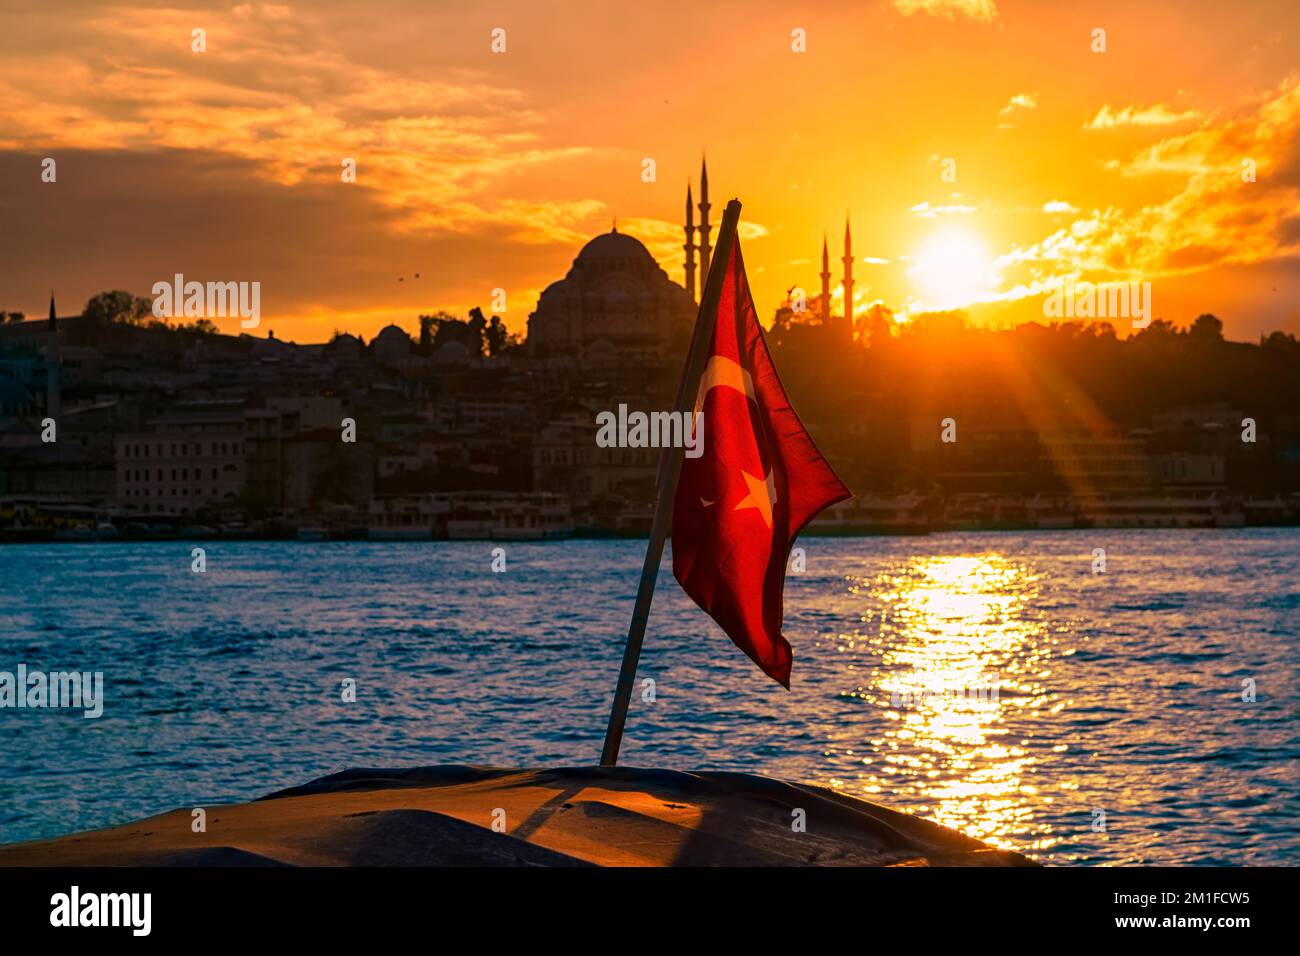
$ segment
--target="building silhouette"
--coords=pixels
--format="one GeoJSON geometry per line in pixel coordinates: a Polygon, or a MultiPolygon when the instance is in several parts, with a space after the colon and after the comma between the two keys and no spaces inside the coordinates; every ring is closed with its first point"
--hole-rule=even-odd
{"type": "MultiPolygon", "coordinates": [[[[316,345],[97,315],[57,315],[52,294],[49,318],[0,322],[0,540],[200,532],[268,535],[443,537],[645,533],[653,512],[658,449],[597,447],[595,415],[622,405],[647,412],[671,407],[714,247],[706,164],[697,183],[686,183],[684,284],[674,281],[641,241],[615,227],[583,244],[564,277],[546,287],[529,316],[525,342],[490,349],[483,314],[423,316],[419,340],[392,324],[367,341],[344,332],[316,345]],[[58,443],[42,441],[41,419],[58,415],[58,443]],[[355,424],[355,440],[341,439],[342,421],[355,424]]],[[[923,323],[899,336],[853,348],[854,290],[851,220],[846,216],[841,263],[844,307],[835,315],[828,234],[823,234],[819,296],[798,295],[779,307],[767,335],[793,403],[863,504],[845,503],[817,527],[835,534],[865,528],[913,532],[931,527],[1221,526],[1300,522],[1300,421],[1280,384],[1263,389],[1247,409],[1199,391],[1210,370],[1240,362],[1239,382],[1277,383],[1300,354],[1286,336],[1256,346],[1169,336],[1165,344],[1117,341],[1034,327],[997,335],[923,323]],[[1038,419],[1007,400],[1007,371],[1054,363],[1110,409],[1114,421],[1081,419],[1075,406],[1045,394],[1038,419]],[[1176,392],[1144,406],[1124,389],[1149,371],[1155,348],[1176,392]],[[1239,425],[1247,414],[1261,416],[1260,442],[1243,446],[1239,425]],[[942,444],[936,426],[947,415],[961,422],[961,443],[942,444]],[[1127,371],[1095,381],[1101,357],[1127,371]]]]}
{"type": "Polygon", "coordinates": [[[672,281],[641,242],[615,228],[594,238],[581,249],[565,277],[545,288],[528,320],[526,347],[530,358],[550,366],[595,372],[660,364],[672,353],[673,343],[688,334],[695,312],[693,299],[687,290],[672,281]]]}
{"type": "Polygon", "coordinates": [[[50,306],[47,327],[46,355],[47,385],[46,415],[56,419],[60,410],[60,363],[58,333],[54,295],[51,293],[50,306]]]}

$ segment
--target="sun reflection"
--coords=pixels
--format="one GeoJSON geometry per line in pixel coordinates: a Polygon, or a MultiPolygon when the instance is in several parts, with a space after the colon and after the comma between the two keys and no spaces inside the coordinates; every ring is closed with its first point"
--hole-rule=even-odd
{"type": "Polygon", "coordinates": [[[1040,850],[1053,843],[1044,826],[1033,825],[1034,789],[1030,782],[1035,760],[1010,729],[1018,713],[1054,703],[1033,680],[1045,671],[1053,642],[1030,612],[1041,587],[1038,574],[998,554],[919,559],[863,584],[885,611],[869,640],[880,659],[867,686],[856,688],[852,696],[869,702],[883,719],[881,736],[871,742],[871,757],[862,760],[859,784],[869,793],[889,794],[894,807],[923,815],[996,845],[1040,850]]]}

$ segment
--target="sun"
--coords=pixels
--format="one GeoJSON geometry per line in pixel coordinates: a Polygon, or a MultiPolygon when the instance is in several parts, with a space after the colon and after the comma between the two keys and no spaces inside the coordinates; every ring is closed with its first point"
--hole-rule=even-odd
{"type": "Polygon", "coordinates": [[[969,305],[979,300],[994,284],[993,259],[985,242],[978,234],[968,228],[952,226],[942,228],[926,238],[915,253],[908,275],[927,308],[937,310],[953,309],[969,305]]]}

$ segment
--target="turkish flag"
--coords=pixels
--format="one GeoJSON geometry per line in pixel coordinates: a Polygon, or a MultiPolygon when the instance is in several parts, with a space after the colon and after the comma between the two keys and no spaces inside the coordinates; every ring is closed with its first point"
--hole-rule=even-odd
{"type": "Polygon", "coordinates": [[[851,495],[819,452],[790,404],[769,355],[750,292],[737,239],[732,242],[707,363],[699,387],[695,410],[703,413],[703,451],[699,458],[684,458],[675,495],[672,532],[673,574],[687,593],[765,673],[789,689],[792,651],[782,634],[784,581],[789,553],[798,533],[820,510],[851,495]]]}

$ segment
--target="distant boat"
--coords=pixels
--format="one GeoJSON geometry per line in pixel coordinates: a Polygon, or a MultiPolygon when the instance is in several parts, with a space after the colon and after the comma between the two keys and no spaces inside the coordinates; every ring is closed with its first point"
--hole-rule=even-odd
{"type": "Polygon", "coordinates": [[[568,504],[562,499],[555,496],[542,494],[509,496],[496,501],[491,511],[491,526],[490,531],[492,540],[512,541],[551,540],[567,538],[572,536],[574,529],[568,504]]]}
{"type": "Polygon", "coordinates": [[[1076,528],[1077,518],[1073,501],[1069,496],[1049,495],[1038,494],[1028,501],[1025,506],[1026,515],[1029,526],[1042,530],[1062,530],[1076,528]]]}
{"type": "Polygon", "coordinates": [[[1140,495],[1099,497],[1079,500],[1079,511],[1084,524],[1097,528],[1234,528],[1245,527],[1246,514],[1238,501],[1217,495],[1186,495],[1140,495]]]}
{"type": "Polygon", "coordinates": [[[924,535],[931,531],[931,523],[926,508],[926,499],[918,494],[858,497],[829,506],[807,526],[806,534],[827,536],[848,535],[924,535]]]}
{"type": "Polygon", "coordinates": [[[398,496],[371,500],[368,538],[372,540],[429,540],[434,539],[524,541],[565,539],[573,535],[574,527],[568,502],[560,496],[542,493],[478,492],[398,496]]]}
{"type": "Polygon", "coordinates": [[[424,541],[433,540],[434,536],[431,527],[394,528],[396,527],[372,527],[368,529],[367,539],[374,541],[424,541]]]}
{"type": "MultiPolygon", "coordinates": [[[[1288,507],[1287,501],[1279,494],[1270,498],[1254,497],[1246,499],[1242,504],[1247,526],[1274,526],[1295,524],[1300,515],[1300,509],[1288,507]]],[[[1295,503],[1300,504],[1300,498],[1295,503]]]]}

